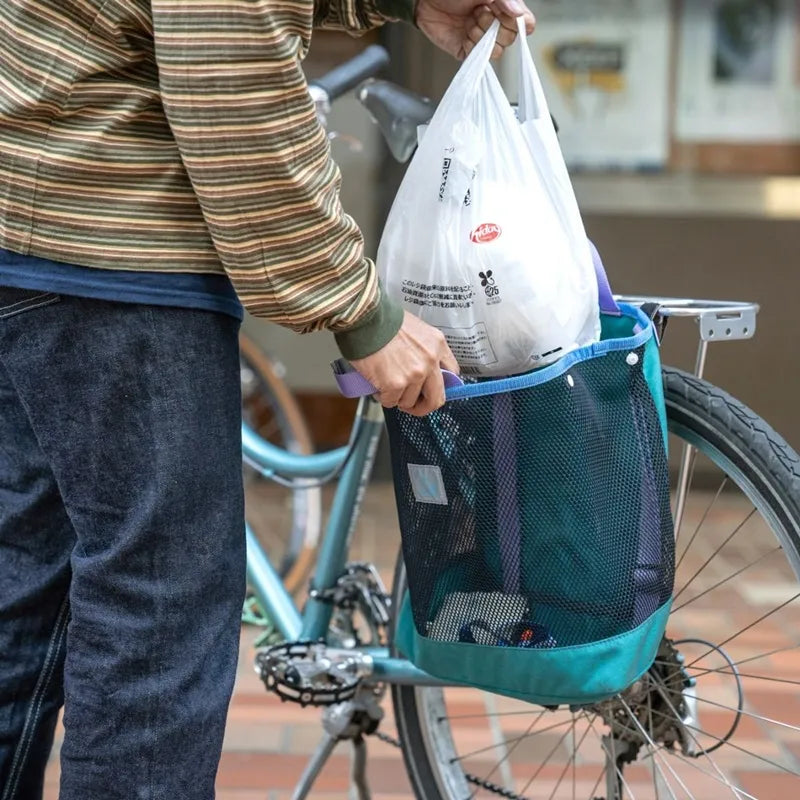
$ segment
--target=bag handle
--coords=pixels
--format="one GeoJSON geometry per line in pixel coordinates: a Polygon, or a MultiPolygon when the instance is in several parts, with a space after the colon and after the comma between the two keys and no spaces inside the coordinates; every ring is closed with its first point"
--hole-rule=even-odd
{"type": "Polygon", "coordinates": [[[517,19],[519,35],[519,49],[520,53],[518,113],[521,122],[534,119],[539,120],[548,119],[552,126],[552,120],[543,87],[527,43],[527,35],[524,18],[520,15],[517,19]]]}
{"type": "Polygon", "coordinates": [[[481,80],[489,67],[491,56],[500,28],[500,21],[496,18],[463,62],[440,102],[437,111],[446,107],[456,98],[460,98],[459,102],[470,102],[474,94],[474,90],[481,80]]]}
{"type": "MultiPolygon", "coordinates": [[[[330,363],[340,392],[345,398],[356,398],[373,394],[378,391],[366,378],[359,373],[344,359],[340,358],[330,363]]],[[[442,368],[442,375],[446,389],[464,385],[462,379],[456,374],[442,368]]]]}
{"type": "Polygon", "coordinates": [[[500,25],[499,19],[495,19],[465,60],[462,68],[466,73],[474,69],[476,72],[483,73],[489,64],[496,40],[499,33],[500,25]]]}
{"type": "Polygon", "coordinates": [[[614,298],[600,254],[593,242],[589,239],[589,245],[591,253],[598,286],[599,306],[601,312],[616,316],[621,316],[622,312],[614,298]]]}
{"type": "MultiPolygon", "coordinates": [[[[540,124],[551,126],[554,138],[556,133],[542,84],[527,43],[527,35],[523,17],[517,17],[519,36],[519,48],[520,52],[518,114],[520,122],[535,120],[540,124]]],[[[620,317],[621,311],[613,296],[601,257],[591,240],[589,244],[598,286],[600,311],[620,317]]],[[[568,179],[565,171],[564,178],[568,179]]]]}

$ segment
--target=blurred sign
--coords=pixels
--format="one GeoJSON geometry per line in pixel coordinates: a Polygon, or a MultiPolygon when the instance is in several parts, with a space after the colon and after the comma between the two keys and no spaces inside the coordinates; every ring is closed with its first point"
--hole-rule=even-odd
{"type": "Polygon", "coordinates": [[[538,22],[536,33],[529,40],[537,67],[540,72],[551,110],[559,125],[559,136],[566,161],[572,167],[605,168],[660,168],[666,163],[669,150],[669,78],[670,0],[540,0],[533,6],[538,22]]]}
{"type": "Polygon", "coordinates": [[[800,3],[795,0],[692,0],[683,4],[680,32],[676,118],[676,138],[681,141],[709,141],[754,142],[800,140],[800,3]]]}

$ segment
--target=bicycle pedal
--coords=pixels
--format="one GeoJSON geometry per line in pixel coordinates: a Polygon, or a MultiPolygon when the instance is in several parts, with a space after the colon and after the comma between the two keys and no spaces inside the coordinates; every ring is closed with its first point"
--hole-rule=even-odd
{"type": "Polygon", "coordinates": [[[352,699],[355,695],[363,677],[370,672],[367,660],[356,652],[334,650],[319,642],[294,642],[275,645],[257,652],[255,663],[255,668],[266,688],[280,697],[282,701],[294,702],[304,706],[332,706],[352,699]]]}

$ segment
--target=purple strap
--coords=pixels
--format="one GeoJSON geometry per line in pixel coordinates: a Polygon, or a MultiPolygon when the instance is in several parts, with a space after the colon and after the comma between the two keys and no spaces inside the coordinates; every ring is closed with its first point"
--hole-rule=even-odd
{"type": "Polygon", "coordinates": [[[599,293],[599,304],[600,310],[604,313],[620,316],[621,310],[614,299],[606,273],[601,257],[595,245],[589,240],[598,287],[599,293]]]}
{"type": "MultiPolygon", "coordinates": [[[[335,372],[335,377],[340,391],[343,396],[350,398],[356,398],[368,395],[375,394],[377,390],[366,378],[356,371],[351,369],[344,373],[335,372]]],[[[463,385],[462,380],[454,373],[446,370],[442,370],[445,388],[450,388],[463,385]]]]}
{"type": "Polygon", "coordinates": [[[522,549],[521,524],[517,493],[518,483],[515,420],[510,393],[501,393],[493,395],[492,432],[493,459],[495,469],[496,505],[497,511],[496,530],[499,541],[499,549],[503,586],[504,594],[519,594],[521,584],[521,567],[520,562],[522,549]]]}

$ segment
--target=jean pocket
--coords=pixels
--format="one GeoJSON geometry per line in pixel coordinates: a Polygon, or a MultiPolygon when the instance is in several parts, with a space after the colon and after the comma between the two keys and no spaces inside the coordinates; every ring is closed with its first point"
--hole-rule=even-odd
{"type": "Polygon", "coordinates": [[[57,294],[40,290],[24,289],[12,287],[0,286],[0,319],[7,318],[30,310],[61,301],[61,296],[57,294]]]}

